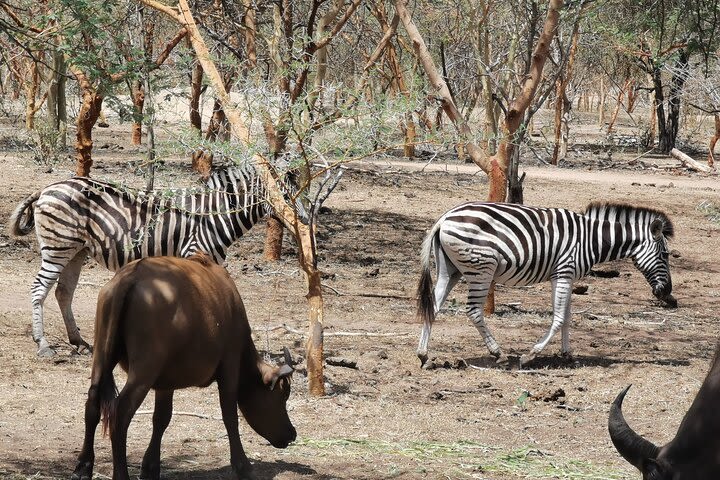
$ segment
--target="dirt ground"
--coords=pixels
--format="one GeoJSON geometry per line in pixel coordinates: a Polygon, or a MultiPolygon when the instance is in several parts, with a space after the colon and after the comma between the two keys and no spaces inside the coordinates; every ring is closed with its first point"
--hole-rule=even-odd
{"type": "MultiPolygon", "coordinates": [[[[718,336],[717,317],[720,277],[718,250],[720,187],[717,177],[689,174],[669,159],[656,157],[634,160],[638,153],[615,153],[611,161],[603,152],[576,150],[562,168],[528,165],[524,203],[581,210],[592,200],[622,201],[664,209],[676,223],[671,264],[677,310],[664,309],[652,296],[649,287],[629,260],[598,266],[598,271],[618,270],[617,278],[588,277],[580,283],[588,286],[587,294],[573,295],[571,339],[576,361],[570,364],[559,357],[559,334],[528,371],[506,370],[495,366],[477,333],[464,315],[465,293],[462,283],[455,289],[432,334],[429,354],[440,368],[422,371],[414,352],[420,330],[414,316],[414,293],[419,271],[418,252],[424,233],[448,207],[486,195],[486,177],[475,168],[456,162],[401,161],[390,157],[354,164],[326,204],[329,209],[319,221],[320,268],[325,272],[326,356],[355,361],[358,368],[326,365],[327,397],[310,399],[302,372],[296,373],[288,408],[299,435],[295,445],[276,451],[241,421],[243,443],[260,479],[385,479],[453,478],[500,479],[541,478],[630,479],[640,476],[616,454],[607,433],[608,406],[622,388],[633,383],[625,403],[626,416],[637,431],[659,444],[670,440],[705,376],[718,336]]],[[[8,237],[4,227],[10,212],[22,198],[52,181],[69,176],[73,166],[64,161],[51,172],[33,162],[28,151],[12,149],[13,126],[4,125],[0,181],[0,427],[0,479],[68,479],[82,442],[83,416],[91,358],[75,354],[67,343],[63,324],[52,294],[46,303],[46,332],[59,354],[51,360],[37,359],[31,336],[29,287],[40,265],[33,235],[17,241],[8,237]]],[[[286,242],[283,261],[272,265],[262,260],[263,222],[233,247],[226,264],[244,298],[258,347],[276,357],[285,345],[302,358],[306,316],[303,280],[296,263],[293,244],[286,242]]],[[[163,478],[231,478],[229,450],[214,387],[176,392],[173,419],[165,435],[162,450],[163,478]]],[[[531,287],[497,289],[498,310],[487,322],[506,351],[517,357],[529,349],[551,324],[550,285],[543,284],[531,287]]],[[[129,147],[127,126],[115,126],[97,138],[93,175],[99,178],[126,178],[142,184],[127,165],[140,155],[129,147]]],[[[90,341],[97,292],[112,274],[89,262],[84,269],[73,306],[82,332],[90,341]]],[[[128,461],[135,476],[150,435],[152,394],[133,420],[128,439],[128,461]]],[[[112,471],[109,439],[97,434],[96,478],[110,478],[112,471]]],[[[193,177],[187,166],[168,163],[160,173],[160,184],[193,177]]]]}

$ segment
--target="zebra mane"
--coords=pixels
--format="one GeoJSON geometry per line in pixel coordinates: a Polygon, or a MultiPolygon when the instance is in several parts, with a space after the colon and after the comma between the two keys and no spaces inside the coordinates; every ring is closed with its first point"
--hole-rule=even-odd
{"type": "Polygon", "coordinates": [[[590,202],[584,211],[584,215],[593,218],[607,218],[610,213],[615,213],[616,217],[622,214],[628,215],[631,213],[644,213],[655,219],[661,220],[663,225],[662,233],[667,238],[672,238],[674,234],[674,227],[672,222],[664,212],[654,208],[631,205],[622,203],[604,202],[590,202]]]}

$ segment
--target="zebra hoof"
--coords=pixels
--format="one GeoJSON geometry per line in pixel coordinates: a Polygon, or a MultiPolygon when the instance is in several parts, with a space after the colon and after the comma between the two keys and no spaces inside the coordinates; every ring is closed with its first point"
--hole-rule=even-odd
{"type": "Polygon", "coordinates": [[[37,352],[37,356],[43,358],[49,358],[53,357],[57,354],[56,353],[51,347],[47,346],[42,346],[44,347],[39,348],[37,352]]]}
{"type": "Polygon", "coordinates": [[[508,356],[506,354],[502,353],[496,356],[496,365],[506,368],[509,368],[510,364],[510,360],[508,356]]]}
{"type": "Polygon", "coordinates": [[[417,355],[421,363],[421,368],[422,368],[426,365],[428,358],[427,354],[419,353],[417,355]]]}
{"type": "Polygon", "coordinates": [[[536,354],[532,353],[528,353],[521,356],[519,361],[520,365],[520,368],[524,368],[525,366],[536,358],[536,354]]]}

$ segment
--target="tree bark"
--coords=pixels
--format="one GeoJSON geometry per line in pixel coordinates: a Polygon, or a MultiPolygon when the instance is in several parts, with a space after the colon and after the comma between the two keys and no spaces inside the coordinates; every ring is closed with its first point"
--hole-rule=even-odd
{"type": "Polygon", "coordinates": [[[92,158],[92,149],[93,145],[92,134],[92,130],[100,115],[104,96],[92,88],[87,88],[83,87],[82,96],[82,103],[78,115],[76,123],[77,128],[75,148],[76,152],[76,176],[89,176],[91,167],[93,163],[92,158]]]}
{"type": "Polygon", "coordinates": [[[284,228],[282,222],[272,216],[267,218],[267,223],[263,255],[266,261],[276,261],[280,260],[284,233],[284,228]]]}
{"type": "Polygon", "coordinates": [[[715,146],[717,142],[720,137],[720,114],[716,113],[714,115],[714,124],[715,130],[714,134],[711,138],[709,145],[709,153],[707,161],[709,167],[713,167],[715,161],[714,152],[715,146]]]}
{"type": "MultiPolygon", "coordinates": [[[[317,259],[314,237],[309,227],[300,221],[294,209],[286,203],[272,169],[262,157],[256,156],[255,161],[268,192],[268,199],[276,214],[290,230],[294,232],[298,245],[298,259],[306,278],[309,322],[309,334],[306,351],[308,374],[308,387],[311,395],[318,396],[325,394],[323,370],[323,333],[324,311],[320,273],[317,268],[317,259]]],[[[206,45],[201,36],[186,0],[179,0],[179,14],[172,8],[155,0],[140,0],[145,4],[162,12],[187,28],[195,52],[215,90],[216,95],[222,104],[234,136],[248,146],[250,142],[249,131],[242,121],[239,113],[231,102],[220,74],[211,59],[206,45]]]]}
{"type": "Polygon", "coordinates": [[[567,148],[569,128],[569,115],[572,104],[568,99],[566,93],[567,87],[571,81],[578,42],[579,32],[579,22],[576,22],[571,37],[571,43],[565,68],[565,73],[556,81],[555,120],[555,141],[550,163],[557,166],[558,160],[566,158],[567,148]]]}
{"type": "MultiPolygon", "coordinates": [[[[673,73],[668,102],[668,112],[667,123],[663,122],[665,128],[661,131],[658,146],[659,151],[663,153],[669,153],[675,146],[677,137],[679,130],[679,122],[681,99],[681,93],[687,77],[688,62],[689,56],[686,50],[682,49],[679,52],[679,57],[675,65],[675,73],[673,73]]],[[[660,120],[660,111],[658,111],[658,120],[660,120]]]]}
{"type": "Polygon", "coordinates": [[[192,69],[191,80],[190,111],[190,121],[191,127],[197,131],[200,136],[202,132],[202,122],[200,108],[200,99],[202,91],[202,87],[203,69],[201,63],[197,62],[192,69]]]}
{"type": "Polygon", "coordinates": [[[131,94],[133,105],[133,115],[134,119],[132,127],[132,144],[136,146],[142,144],[142,122],[145,99],[145,88],[141,80],[135,80],[132,84],[131,94]]]}

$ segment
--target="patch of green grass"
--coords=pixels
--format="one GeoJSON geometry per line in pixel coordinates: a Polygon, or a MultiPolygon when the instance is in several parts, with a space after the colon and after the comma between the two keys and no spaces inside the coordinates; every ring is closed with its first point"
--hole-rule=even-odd
{"type": "Polygon", "coordinates": [[[720,223],[720,205],[708,200],[704,200],[695,208],[705,215],[711,222],[716,223],[720,223]]]}
{"type": "MultiPolygon", "coordinates": [[[[452,478],[463,478],[482,477],[482,473],[497,473],[513,475],[521,478],[583,480],[619,480],[626,478],[622,472],[603,466],[580,460],[559,458],[533,447],[526,447],[510,451],[506,451],[472,441],[440,442],[417,441],[411,442],[393,442],[370,439],[319,439],[301,438],[296,441],[293,448],[306,448],[312,450],[313,455],[345,457],[350,456],[384,455],[405,457],[417,462],[419,467],[445,470],[445,474],[452,474],[452,478]]],[[[380,465],[380,460],[375,456],[376,467],[380,465]]]]}

